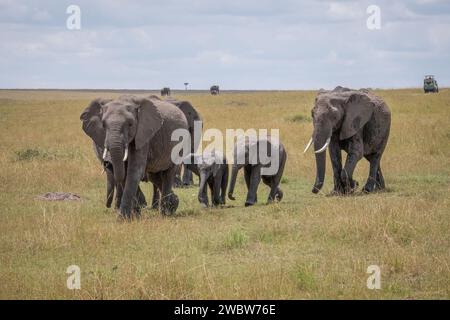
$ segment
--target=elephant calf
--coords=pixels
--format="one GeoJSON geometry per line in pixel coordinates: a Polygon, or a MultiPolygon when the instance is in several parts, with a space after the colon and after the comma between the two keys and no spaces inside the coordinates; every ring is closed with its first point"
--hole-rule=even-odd
{"type": "Polygon", "coordinates": [[[266,185],[270,187],[270,192],[268,198],[268,203],[275,201],[282,201],[283,193],[279,186],[287,158],[287,154],[283,145],[278,141],[270,137],[266,139],[254,139],[252,142],[247,139],[243,142],[236,142],[234,149],[234,162],[232,168],[232,174],[228,196],[231,200],[235,200],[233,194],[238,172],[242,168],[244,168],[244,173],[245,181],[248,191],[245,206],[249,206],[254,205],[257,201],[257,190],[261,179],[266,185]],[[261,145],[266,147],[267,153],[267,161],[263,161],[260,152],[261,145]]]}
{"type": "Polygon", "coordinates": [[[185,166],[199,177],[200,183],[198,195],[198,199],[202,207],[208,207],[209,203],[207,193],[207,184],[210,189],[213,206],[224,205],[225,203],[225,197],[228,181],[228,164],[223,154],[215,151],[212,153],[207,153],[202,155],[191,154],[186,157],[183,162],[185,166]]]}

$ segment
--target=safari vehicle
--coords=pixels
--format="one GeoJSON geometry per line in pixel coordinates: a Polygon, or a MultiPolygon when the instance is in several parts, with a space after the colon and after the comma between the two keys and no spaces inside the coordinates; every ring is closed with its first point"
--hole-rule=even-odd
{"type": "Polygon", "coordinates": [[[424,79],[424,83],[423,90],[424,88],[424,93],[433,92],[439,92],[438,84],[433,75],[426,75],[424,79]]]}

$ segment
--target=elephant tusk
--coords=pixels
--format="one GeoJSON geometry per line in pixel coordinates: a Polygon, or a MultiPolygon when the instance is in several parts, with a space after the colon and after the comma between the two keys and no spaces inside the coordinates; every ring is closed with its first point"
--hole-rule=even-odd
{"type": "Polygon", "coordinates": [[[103,166],[101,174],[104,174],[105,172],[105,167],[103,166]]]}
{"type": "Polygon", "coordinates": [[[123,160],[124,162],[127,161],[128,155],[128,146],[125,150],[125,154],[123,160]]]}
{"type": "Polygon", "coordinates": [[[316,151],[315,150],[316,155],[318,153],[323,153],[321,152],[325,151],[329,144],[331,139],[331,137],[327,139],[326,142],[323,147],[316,151]]]}
{"type": "Polygon", "coordinates": [[[106,160],[107,152],[107,148],[105,147],[103,154],[103,158],[102,156],[103,160],[106,160]]]}
{"type": "Polygon", "coordinates": [[[308,143],[305,148],[303,153],[307,153],[306,152],[310,147],[313,141],[312,137],[311,137],[308,143]]]}

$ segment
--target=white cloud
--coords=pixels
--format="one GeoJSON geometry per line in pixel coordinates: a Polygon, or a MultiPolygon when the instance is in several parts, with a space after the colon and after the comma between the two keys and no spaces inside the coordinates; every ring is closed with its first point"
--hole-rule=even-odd
{"type": "Polygon", "coordinates": [[[99,1],[77,0],[82,12],[82,31],[68,31],[65,26],[67,2],[0,0],[0,87],[157,88],[167,85],[180,89],[187,80],[194,89],[208,88],[211,83],[219,83],[223,88],[251,89],[283,89],[332,87],[340,84],[358,87],[414,86],[426,71],[436,74],[441,85],[450,85],[450,65],[443,62],[450,60],[450,4],[444,1],[429,1],[391,2],[387,0],[375,1],[381,7],[382,30],[372,31],[366,29],[367,7],[373,0],[321,1],[270,0],[228,1],[188,0],[184,1],[99,1]]]}

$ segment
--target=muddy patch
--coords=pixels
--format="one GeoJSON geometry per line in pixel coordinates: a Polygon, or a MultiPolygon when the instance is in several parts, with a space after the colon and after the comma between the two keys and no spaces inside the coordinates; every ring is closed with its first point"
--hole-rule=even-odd
{"type": "Polygon", "coordinates": [[[81,197],[77,195],[72,193],[58,192],[48,192],[43,195],[36,196],[38,197],[36,198],[40,200],[51,201],[77,201],[81,200],[81,197]]]}

